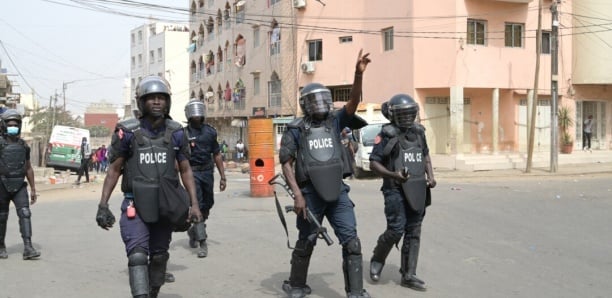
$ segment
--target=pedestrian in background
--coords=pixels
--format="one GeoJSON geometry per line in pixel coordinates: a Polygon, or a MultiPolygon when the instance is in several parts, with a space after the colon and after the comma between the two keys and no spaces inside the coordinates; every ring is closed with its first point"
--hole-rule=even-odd
{"type": "Polygon", "coordinates": [[[237,142],[235,147],[236,153],[237,162],[244,162],[244,158],[245,146],[240,138],[237,142]]]}
{"type": "Polygon", "coordinates": [[[587,119],[584,121],[583,128],[583,149],[584,151],[589,150],[590,152],[591,148],[592,128],[594,123],[593,116],[589,115],[587,119]]]}
{"type": "Polygon", "coordinates": [[[373,282],[378,282],[386,259],[393,246],[398,244],[403,235],[403,242],[400,261],[401,285],[419,291],[426,291],[425,283],[416,276],[416,270],[420,244],[421,228],[422,222],[425,215],[425,208],[431,203],[428,199],[428,187],[432,188],[436,186],[432,165],[426,140],[424,127],[415,122],[420,108],[413,98],[406,94],[397,94],[383,105],[383,113],[392,122],[384,125],[377,137],[370,158],[370,169],[383,178],[383,184],[381,188],[384,198],[386,222],[386,229],[379,237],[370,262],[370,277],[373,282]]]}
{"type": "Polygon", "coordinates": [[[200,100],[192,99],[185,107],[185,115],[188,120],[188,125],[184,130],[188,138],[191,151],[191,157],[189,162],[193,172],[199,209],[202,214],[202,221],[193,224],[188,231],[189,241],[190,248],[199,248],[197,255],[200,258],[206,257],[208,253],[206,225],[206,221],[214,204],[214,168],[216,167],[220,176],[219,189],[223,192],[226,188],[226,179],[221,149],[217,141],[217,132],[215,128],[205,123],[205,106],[200,100]]]}
{"type": "Polygon", "coordinates": [[[34,172],[30,160],[31,149],[20,136],[22,125],[22,117],[17,110],[10,109],[1,114],[2,129],[0,139],[0,259],[4,259],[8,258],[5,241],[10,202],[13,202],[19,221],[20,230],[24,245],[23,256],[24,261],[37,258],[41,255],[32,245],[31,239],[32,235],[31,215],[30,204],[35,204],[37,200],[34,172]],[[29,182],[31,191],[30,196],[30,202],[28,198],[27,186],[29,182]],[[27,184],[23,179],[27,179],[27,184]]]}
{"type": "Polygon", "coordinates": [[[161,179],[178,178],[180,171],[180,178],[190,198],[189,218],[195,221],[201,221],[201,214],[198,207],[192,171],[189,165],[189,147],[181,125],[169,117],[171,102],[170,87],[166,80],[158,76],[149,76],[142,79],[136,87],[136,100],[141,118],[134,118],[117,123],[110,148],[110,165],[104,181],[96,219],[98,225],[107,231],[115,222],[115,218],[110,210],[108,202],[121,174],[122,176],[121,189],[124,194],[124,198],[121,204],[120,231],[128,261],[128,274],[132,297],[146,298],[157,297],[166,278],[166,269],[169,256],[168,250],[171,242],[171,234],[178,227],[160,216],[160,203],[158,199],[161,179]]]}
{"type": "Polygon", "coordinates": [[[107,166],[108,168],[107,150],[106,146],[103,144],[99,149],[97,153],[97,155],[100,165],[100,172],[106,172],[107,166]]]}
{"type": "Polygon", "coordinates": [[[222,161],[226,161],[226,156],[228,152],[228,146],[225,140],[222,140],[222,143],[220,145],[220,150],[222,157],[222,161]]]}
{"type": "Polygon", "coordinates": [[[83,137],[82,140],[80,151],[81,159],[81,163],[80,167],[78,171],[78,177],[76,182],[74,184],[79,185],[82,176],[85,175],[86,181],[84,182],[88,183],[90,182],[89,175],[89,170],[91,155],[91,149],[87,137],[83,137]]]}

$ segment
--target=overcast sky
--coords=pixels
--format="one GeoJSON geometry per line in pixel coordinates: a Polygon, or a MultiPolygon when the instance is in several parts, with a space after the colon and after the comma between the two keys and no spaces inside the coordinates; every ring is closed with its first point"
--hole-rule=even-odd
{"type": "MultiPolygon", "coordinates": [[[[189,14],[173,9],[163,9],[140,5],[130,4],[122,0],[9,0],[3,2],[0,11],[0,53],[1,67],[6,69],[11,78],[17,86],[13,91],[19,93],[29,93],[34,89],[36,98],[42,106],[49,106],[49,97],[58,94],[58,105],[63,105],[62,88],[64,82],[73,82],[66,84],[66,107],[74,114],[82,115],[88,103],[105,101],[120,109],[124,105],[123,90],[125,78],[129,77],[130,65],[130,30],[149,22],[146,17],[162,18],[164,22],[171,21],[187,24],[189,14]]],[[[188,9],[188,0],[180,0],[152,1],[138,0],[137,1],[183,9],[188,9]]]]}

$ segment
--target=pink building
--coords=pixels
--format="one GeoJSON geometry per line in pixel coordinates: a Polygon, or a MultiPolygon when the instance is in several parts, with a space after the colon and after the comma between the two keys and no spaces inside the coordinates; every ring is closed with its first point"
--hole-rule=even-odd
{"type": "MultiPolygon", "coordinates": [[[[364,77],[363,101],[381,103],[398,93],[409,93],[421,104],[420,120],[426,126],[431,152],[438,154],[525,152],[527,148],[527,128],[533,95],[537,94],[534,142],[535,151],[551,151],[551,62],[554,52],[551,7],[553,0],[543,0],[540,64],[537,92],[533,92],[536,66],[536,35],[538,24],[538,1],[529,0],[351,1],[239,1],[234,3],[215,1],[191,0],[191,36],[198,48],[191,55],[192,83],[190,88],[192,96],[208,102],[210,120],[219,122],[217,127],[248,123],[252,108],[264,107],[267,117],[274,117],[277,132],[282,132],[283,120],[299,114],[297,99],[298,89],[311,82],[321,82],[332,90],[335,101],[345,101],[351,86],[355,61],[359,49],[369,52],[372,62],[364,77]],[[209,17],[209,9],[218,16],[209,17]]],[[[600,29],[612,15],[610,4],[592,0],[585,0],[578,3],[553,1],[559,14],[558,67],[557,75],[558,105],[569,107],[577,125],[570,127],[575,149],[582,146],[582,121],[589,115],[594,115],[593,148],[609,149],[611,145],[611,130],[612,97],[609,46],[612,42],[612,32],[600,29]]]]}

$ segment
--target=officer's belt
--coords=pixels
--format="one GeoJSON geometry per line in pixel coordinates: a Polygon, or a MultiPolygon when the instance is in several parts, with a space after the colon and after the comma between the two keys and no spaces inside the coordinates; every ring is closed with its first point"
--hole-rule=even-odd
{"type": "Polygon", "coordinates": [[[210,164],[204,165],[191,165],[192,171],[205,171],[212,170],[214,166],[213,165],[211,162],[210,164]]]}

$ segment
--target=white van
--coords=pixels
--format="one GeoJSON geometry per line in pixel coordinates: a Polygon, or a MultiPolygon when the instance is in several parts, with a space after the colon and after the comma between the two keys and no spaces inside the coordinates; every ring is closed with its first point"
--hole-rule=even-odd
{"type": "Polygon", "coordinates": [[[371,103],[363,103],[358,106],[356,113],[368,122],[368,125],[360,129],[356,129],[352,131],[354,142],[354,144],[357,148],[355,155],[354,169],[353,170],[355,178],[362,178],[371,172],[369,158],[373,148],[375,138],[381,130],[382,126],[390,121],[383,116],[381,109],[381,104],[371,103]]]}
{"type": "Polygon", "coordinates": [[[57,170],[69,170],[76,171],[80,168],[81,160],[81,155],[80,153],[82,138],[85,137],[90,141],[90,131],[86,129],[59,125],[55,125],[51,134],[46,152],[46,167],[51,167],[57,170]]]}

